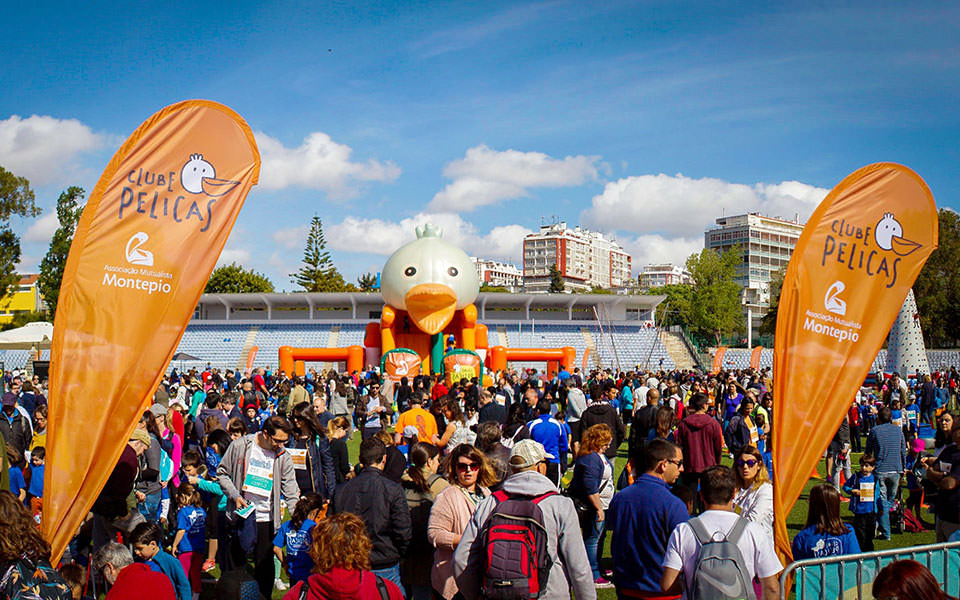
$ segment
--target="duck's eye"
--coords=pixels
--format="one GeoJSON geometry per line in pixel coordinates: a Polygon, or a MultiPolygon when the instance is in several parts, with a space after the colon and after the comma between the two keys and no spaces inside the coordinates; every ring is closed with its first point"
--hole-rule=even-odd
{"type": "Polygon", "coordinates": [[[458,276],[459,272],[457,268],[452,266],[450,267],[449,267],[447,271],[449,276],[454,277],[458,276]]]}
{"type": "Polygon", "coordinates": [[[404,274],[405,276],[410,277],[414,276],[416,274],[417,270],[414,266],[410,266],[405,269],[404,274]]]}

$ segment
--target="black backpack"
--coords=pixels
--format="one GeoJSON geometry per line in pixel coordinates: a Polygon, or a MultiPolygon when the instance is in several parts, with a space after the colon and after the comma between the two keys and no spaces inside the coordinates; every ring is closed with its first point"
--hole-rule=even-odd
{"type": "Polygon", "coordinates": [[[538,598],[546,591],[548,576],[553,564],[547,549],[547,534],[542,511],[539,505],[543,500],[557,494],[555,490],[535,497],[523,496],[511,496],[501,489],[493,494],[497,504],[483,526],[480,539],[485,559],[481,591],[483,597],[495,600],[529,600],[538,598]]]}

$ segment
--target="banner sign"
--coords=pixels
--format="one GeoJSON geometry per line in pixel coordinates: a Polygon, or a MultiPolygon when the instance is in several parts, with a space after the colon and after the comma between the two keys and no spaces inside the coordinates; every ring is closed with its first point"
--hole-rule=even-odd
{"type": "Polygon", "coordinates": [[[773,464],[776,475],[774,500],[776,547],[785,565],[791,560],[786,518],[850,406],[924,262],[938,245],[938,215],[932,195],[924,181],[907,167],[890,163],[877,163],[853,172],[828,194],[810,218],[799,239],[786,272],[779,303],[774,354],[773,464]]]}
{"type": "Polygon", "coordinates": [[[442,363],[445,379],[448,386],[461,380],[476,378],[482,385],[483,367],[483,361],[476,352],[464,349],[455,349],[448,352],[444,357],[442,363]]]}
{"type": "Polygon", "coordinates": [[[760,362],[762,354],[763,346],[757,346],[753,348],[751,353],[750,366],[751,369],[758,370],[760,366],[760,362]]]}
{"type": "Polygon", "coordinates": [[[114,468],[140,416],[150,403],[224,246],[246,196],[260,173],[260,156],[250,127],[232,110],[215,102],[192,100],[168,106],[145,121],[118,150],[97,183],[79,221],[65,267],[54,328],[50,374],[50,393],[42,532],[52,547],[54,565],[88,512],[114,468]]]}
{"type": "Polygon", "coordinates": [[[402,378],[406,377],[411,385],[414,378],[421,374],[421,359],[419,355],[412,350],[404,348],[396,348],[385,353],[381,360],[381,371],[385,378],[389,379],[395,383],[399,383],[402,378]]]}
{"type": "Polygon", "coordinates": [[[722,370],[723,366],[723,359],[726,353],[727,347],[722,346],[717,348],[716,348],[713,360],[712,368],[711,373],[717,374],[722,370]]]}

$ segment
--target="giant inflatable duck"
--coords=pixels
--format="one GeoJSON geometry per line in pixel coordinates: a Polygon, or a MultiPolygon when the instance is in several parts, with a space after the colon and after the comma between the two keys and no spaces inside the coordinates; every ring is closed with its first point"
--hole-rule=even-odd
{"type": "Polygon", "coordinates": [[[403,246],[388,258],[381,275],[381,291],[385,305],[380,319],[381,352],[386,352],[400,345],[414,349],[423,356],[432,354],[438,342],[442,350],[442,333],[452,322],[456,329],[454,333],[466,349],[474,349],[477,312],[473,303],[479,292],[479,280],[475,266],[463,250],[442,239],[442,229],[429,224],[416,228],[417,239],[403,246]],[[424,343],[417,343],[416,337],[424,339],[424,343]]]}

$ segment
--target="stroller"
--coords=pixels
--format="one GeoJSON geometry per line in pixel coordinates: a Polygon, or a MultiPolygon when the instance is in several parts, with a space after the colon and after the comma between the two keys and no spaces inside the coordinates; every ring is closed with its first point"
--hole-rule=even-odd
{"type": "Polygon", "coordinates": [[[900,534],[904,533],[906,529],[905,518],[905,507],[902,490],[902,486],[898,485],[896,495],[889,512],[891,533],[896,533],[900,534]]]}

